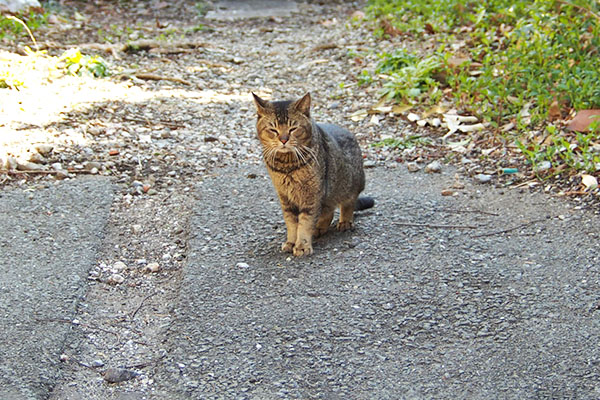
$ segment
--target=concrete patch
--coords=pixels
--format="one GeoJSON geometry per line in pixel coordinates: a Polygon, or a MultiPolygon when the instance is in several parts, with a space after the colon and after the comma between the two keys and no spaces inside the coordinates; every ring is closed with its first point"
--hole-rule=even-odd
{"type": "Polygon", "coordinates": [[[110,210],[113,196],[112,185],[107,178],[84,178],[32,192],[13,190],[0,194],[0,331],[0,399],[41,399],[47,397],[60,374],[60,356],[64,351],[66,340],[72,329],[72,323],[77,305],[84,295],[87,273],[95,261],[96,250],[102,241],[104,225],[110,210]]]}

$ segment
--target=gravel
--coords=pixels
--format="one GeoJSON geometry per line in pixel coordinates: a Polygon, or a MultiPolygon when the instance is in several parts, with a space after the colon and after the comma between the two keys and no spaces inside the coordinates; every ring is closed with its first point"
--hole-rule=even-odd
{"type": "Polygon", "coordinates": [[[293,16],[228,22],[203,19],[196,11],[196,0],[172,3],[97,2],[69,4],[66,21],[35,32],[39,43],[50,43],[49,54],[60,55],[68,43],[105,43],[102,32],[118,44],[142,38],[162,44],[148,51],[101,53],[118,75],[108,79],[62,77],[33,90],[14,91],[0,105],[0,148],[0,166],[10,166],[11,173],[0,174],[0,185],[37,197],[43,187],[77,182],[91,175],[110,177],[117,190],[100,244],[83,274],[87,294],[76,302],[77,319],[65,348],[60,381],[52,380],[51,399],[174,398],[481,398],[598,397],[598,260],[595,249],[599,233],[596,213],[581,210],[577,199],[567,204],[520,189],[504,188],[515,176],[500,177],[479,163],[481,152],[451,154],[462,160],[458,170],[444,165],[436,175],[421,171],[436,158],[446,157],[447,149],[397,149],[369,144],[392,137],[432,135],[431,127],[418,127],[400,115],[382,114],[355,122],[350,115],[370,108],[377,100],[376,88],[356,86],[356,77],[365,66],[350,54],[371,49],[390,49],[398,44],[375,38],[363,28],[347,28],[346,19],[364,3],[302,2],[293,16]],[[274,99],[295,97],[311,90],[315,102],[313,114],[318,120],[336,123],[355,132],[364,150],[369,184],[367,193],[375,196],[377,207],[360,215],[355,232],[331,233],[317,242],[314,257],[301,261],[278,252],[285,230],[272,187],[262,170],[250,90],[274,99]],[[110,369],[133,371],[133,379],[108,385],[101,374],[110,369]],[[29,162],[44,171],[27,174],[14,172],[20,162],[29,162]],[[495,175],[491,184],[477,186],[471,177],[480,174],[495,175]],[[180,80],[141,80],[135,73],[150,73],[180,80]],[[133,33],[106,30],[110,27],[132,27],[133,33]],[[84,19],[72,19],[74,7],[84,19]],[[38,144],[53,148],[40,153],[38,144]],[[32,153],[43,156],[32,163],[32,153]]]}

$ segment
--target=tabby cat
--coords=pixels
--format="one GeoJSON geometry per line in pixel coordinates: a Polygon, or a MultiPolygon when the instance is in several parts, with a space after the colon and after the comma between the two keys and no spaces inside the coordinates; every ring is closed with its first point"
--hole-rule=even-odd
{"type": "Polygon", "coordinates": [[[340,232],[353,228],[354,211],[369,208],[375,204],[371,197],[359,197],[359,193],[364,189],[365,181],[361,151],[357,142],[352,133],[336,125],[315,123],[310,116],[311,97],[309,92],[297,101],[265,101],[253,93],[258,116],[257,125],[258,137],[263,147],[263,158],[280,201],[287,230],[287,238],[281,247],[284,252],[292,252],[296,256],[313,254],[312,239],[327,232],[332,220],[336,206],[341,208],[337,228],[340,232]]]}

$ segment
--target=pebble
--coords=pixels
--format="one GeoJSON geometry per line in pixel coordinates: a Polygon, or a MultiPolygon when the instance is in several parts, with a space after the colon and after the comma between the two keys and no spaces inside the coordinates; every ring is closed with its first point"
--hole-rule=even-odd
{"type": "Polygon", "coordinates": [[[107,278],[107,283],[114,285],[116,285],[124,282],[125,279],[123,275],[115,273],[115,274],[110,275],[108,279],[107,278]]]}
{"type": "Polygon", "coordinates": [[[160,265],[156,262],[153,262],[149,263],[143,268],[143,272],[148,273],[155,273],[159,271],[160,269],[160,265]]]}
{"type": "Polygon", "coordinates": [[[132,230],[134,234],[138,234],[143,231],[142,230],[143,228],[141,224],[136,224],[132,225],[132,230]]]}
{"type": "Polygon", "coordinates": [[[44,156],[39,153],[31,153],[30,158],[29,156],[29,161],[34,163],[41,164],[45,164],[47,161],[44,156]]]}
{"type": "Polygon", "coordinates": [[[441,195],[444,196],[453,196],[455,193],[455,191],[451,189],[445,189],[441,191],[441,195]]]}
{"type": "Polygon", "coordinates": [[[249,268],[249,264],[248,264],[244,262],[240,262],[236,264],[237,269],[238,268],[240,268],[244,269],[249,268]]]}
{"type": "Polygon", "coordinates": [[[41,155],[45,157],[46,157],[49,155],[50,155],[54,148],[54,146],[49,144],[40,144],[35,146],[35,150],[41,155]]]}
{"type": "Polygon", "coordinates": [[[371,160],[368,160],[364,162],[363,167],[366,168],[372,168],[376,166],[376,162],[371,160]]]}
{"type": "Polygon", "coordinates": [[[117,261],[112,265],[112,269],[115,271],[122,271],[126,269],[127,269],[127,265],[123,262],[121,261],[117,261]]]}
{"type": "Polygon", "coordinates": [[[135,371],[130,370],[121,368],[109,368],[103,373],[104,380],[110,383],[117,383],[126,381],[130,380],[134,378],[138,375],[135,371]]]}
{"type": "Polygon", "coordinates": [[[17,161],[16,166],[18,170],[25,171],[29,170],[32,171],[40,171],[45,169],[43,165],[27,161],[28,162],[23,162],[17,161]]]}
{"type": "Polygon", "coordinates": [[[534,171],[537,172],[544,172],[548,170],[552,167],[552,165],[550,161],[542,161],[534,167],[534,171]]]}
{"type": "Polygon", "coordinates": [[[440,162],[436,160],[428,164],[425,168],[425,172],[430,173],[440,173],[442,169],[442,166],[440,162]]]}
{"type": "Polygon", "coordinates": [[[94,368],[103,367],[105,364],[102,360],[98,359],[96,359],[91,362],[90,366],[94,368]]]}
{"type": "Polygon", "coordinates": [[[489,183],[491,180],[492,176],[487,174],[478,174],[474,176],[475,181],[479,183],[489,183]]]}
{"type": "Polygon", "coordinates": [[[406,164],[407,170],[410,172],[416,172],[420,170],[420,166],[415,162],[410,162],[406,164]]]}

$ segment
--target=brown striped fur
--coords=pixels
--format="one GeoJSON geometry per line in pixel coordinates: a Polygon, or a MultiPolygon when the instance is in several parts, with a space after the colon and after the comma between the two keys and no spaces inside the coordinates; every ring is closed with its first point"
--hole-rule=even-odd
{"type": "Polygon", "coordinates": [[[359,194],[364,188],[365,182],[360,148],[354,136],[346,130],[334,125],[315,123],[310,116],[311,97],[309,93],[296,101],[281,101],[269,102],[253,94],[258,115],[257,126],[258,137],[263,147],[263,158],[277,193],[279,197],[287,230],[287,238],[281,247],[284,252],[292,252],[296,256],[313,254],[312,237],[326,233],[329,227],[336,207],[340,207],[340,217],[337,226],[338,230],[343,231],[353,227],[353,217],[356,205],[362,209],[371,207],[374,203],[371,198],[363,197],[357,202],[359,194]]]}

